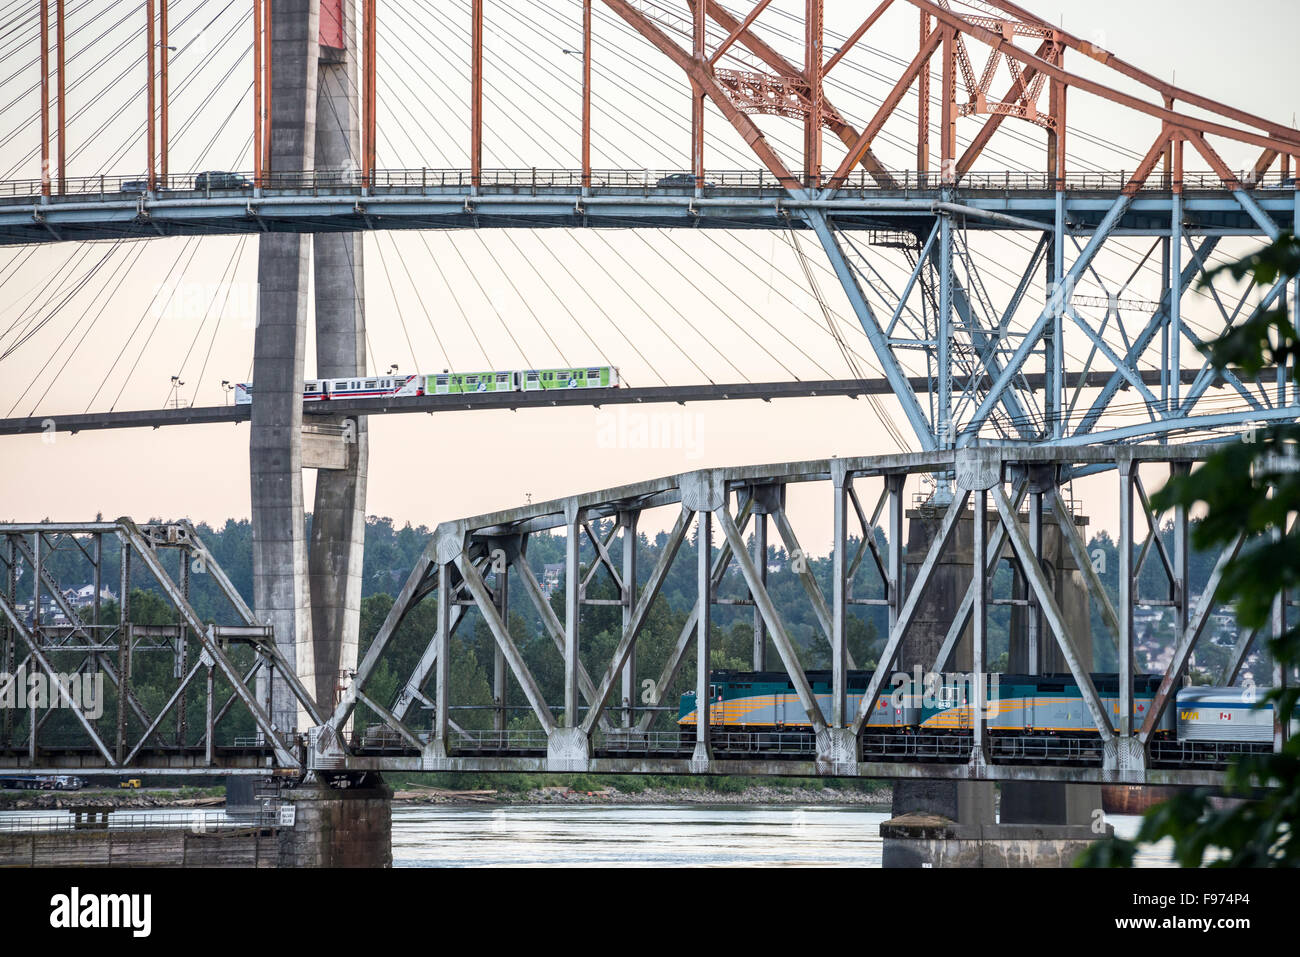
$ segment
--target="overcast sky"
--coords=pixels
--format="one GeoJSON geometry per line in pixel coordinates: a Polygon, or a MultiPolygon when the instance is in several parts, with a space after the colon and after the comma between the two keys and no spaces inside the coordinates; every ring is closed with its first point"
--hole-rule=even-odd
{"type": "MultiPolygon", "coordinates": [[[[603,363],[618,365],[630,385],[848,377],[853,372],[827,328],[828,311],[863,375],[878,374],[875,360],[816,243],[782,233],[520,230],[371,234],[365,236],[369,367],[428,371],[603,363]]],[[[206,405],[224,402],[221,380],[244,381],[250,373],[256,295],[256,240],[211,237],[0,250],[0,353],[30,333],[26,342],[0,361],[0,415],[158,407],[171,398],[170,376],[182,377],[181,402],[206,405]]],[[[372,418],[368,512],[420,525],[694,468],[897,451],[868,402],[832,398],[597,411],[587,408],[372,418]],[[636,448],[643,424],[669,437],[670,448],[636,448]]],[[[0,518],[180,517],[217,522],[249,515],[247,425],[6,439],[0,483],[0,518]]],[[[1295,123],[1300,7],[1284,0],[1244,0],[1230,9],[1209,0],[1054,0],[1025,4],[1042,16],[1161,77],[1288,125],[1295,123]]],[[[577,165],[578,60],[580,4],[573,0],[488,0],[486,164],[495,167],[572,168],[577,165]]],[[[467,0],[394,0],[381,6],[380,166],[459,168],[467,166],[467,0]]],[[[172,172],[249,168],[251,119],[248,0],[173,0],[172,172]]],[[[142,14],[133,0],[69,2],[70,176],[137,175],[143,170],[142,14]]],[[[688,167],[688,94],[676,70],[597,5],[595,165],[677,171],[688,167]]],[[[7,6],[0,38],[0,176],[36,177],[35,1],[7,6]]],[[[900,2],[833,73],[828,91],[843,114],[859,125],[916,50],[916,16],[900,2]]],[[[1131,170],[1153,139],[1153,122],[1080,94],[1070,100],[1072,170],[1131,170]]],[[[1006,300],[1032,245],[1023,234],[972,238],[970,253],[995,307],[1006,300]]],[[[1042,130],[1013,121],[980,164],[986,170],[1042,168],[1042,130]]],[[[711,170],[754,169],[759,165],[715,110],[710,112],[707,158],[711,170]]],[[[790,500],[807,546],[820,551],[829,543],[829,493],[819,490],[790,500]]],[[[793,19],[803,3],[779,0],[758,20],[770,42],[799,59],[793,19]]],[[[892,169],[910,169],[911,97],[876,146],[892,169]]],[[[1114,527],[1112,475],[1076,487],[1095,526],[1114,527]]],[[[1122,284],[1151,245],[1126,241],[1098,262],[1103,281],[1122,284]]],[[[828,48],[833,48],[872,4],[827,0],[828,48]]],[[[793,167],[801,133],[792,121],[764,116],[762,127],[793,167]]],[[[1185,314],[1193,327],[1212,334],[1217,311],[1207,298],[1191,296],[1185,314]]],[[[1157,275],[1141,270],[1123,294],[1137,301],[1158,297],[1157,275]]],[[[900,288],[905,264],[891,251],[878,253],[881,281],[900,288]]],[[[1231,167],[1248,167],[1258,151],[1217,141],[1231,167]]],[[[1066,66],[1098,79],[1100,66],[1072,53],[1066,66]]],[[[1067,353],[1082,357],[1088,348],[1080,335],[1067,339],[1067,353]]],[[[827,137],[828,166],[837,163],[841,144],[827,137]]],[[[901,425],[899,406],[887,398],[879,407],[901,425]]],[[[972,137],[980,120],[964,119],[958,136],[972,137]]]]}

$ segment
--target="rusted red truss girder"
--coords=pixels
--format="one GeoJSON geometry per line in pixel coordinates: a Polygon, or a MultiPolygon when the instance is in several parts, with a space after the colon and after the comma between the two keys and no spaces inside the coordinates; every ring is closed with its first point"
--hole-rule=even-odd
{"type": "MultiPolygon", "coordinates": [[[[905,97],[915,87],[927,102],[931,60],[941,57],[944,96],[939,125],[944,179],[954,183],[970,168],[1007,117],[1041,125],[1048,133],[1047,170],[1061,183],[1065,175],[1066,99],[1071,86],[1162,122],[1152,167],[1162,158],[1175,181],[1181,179],[1181,144],[1188,140],[1225,181],[1236,180],[1204,138],[1209,134],[1260,147],[1262,152],[1253,172],[1258,178],[1280,157],[1286,169],[1300,152],[1300,132],[1164,82],[1104,50],[1038,18],[1007,0],[982,0],[983,14],[958,13],[944,0],[881,0],[828,61],[821,55],[822,0],[806,0],[805,65],[797,67],[763,41],[752,29],[771,0],[755,0],[741,19],[724,9],[717,0],[687,0],[693,11],[694,49],[687,51],[650,16],[625,0],[603,0],[604,4],[679,66],[698,94],[711,100],[774,176],[791,186],[801,182],[769,145],[748,114],[775,114],[804,120],[805,129],[803,184],[839,186],[859,164],[885,187],[894,183],[870,146],[905,97]],[[892,6],[916,8],[922,21],[918,52],[864,130],[855,130],[833,106],[823,90],[822,79],[892,6]],[[1079,52],[1159,94],[1160,105],[1068,71],[1064,65],[1066,50],[1079,52]],[[822,178],[820,128],[827,127],[847,146],[847,155],[832,175],[822,178]],[[714,65],[735,45],[743,46],[772,72],[721,69],[714,65]],[[986,115],[985,123],[961,157],[954,156],[956,117],[986,115]],[[701,32],[707,16],[727,35],[712,53],[705,50],[701,32]],[[999,66],[1005,63],[1013,82],[1000,100],[989,95],[999,66]],[[988,58],[978,73],[971,56],[971,44],[988,47],[988,58]],[[1207,117],[1185,115],[1172,108],[1177,101],[1207,112],[1207,117]],[[1017,37],[1041,40],[1034,51],[1015,45],[1017,37]],[[1045,85],[1051,88],[1046,110],[1039,102],[1045,85]],[[965,100],[959,103],[958,81],[965,87],[965,100]]],[[[917,129],[917,163],[929,165],[928,101],[917,129]]],[[[1145,180],[1150,168],[1134,179],[1145,180]]]]}

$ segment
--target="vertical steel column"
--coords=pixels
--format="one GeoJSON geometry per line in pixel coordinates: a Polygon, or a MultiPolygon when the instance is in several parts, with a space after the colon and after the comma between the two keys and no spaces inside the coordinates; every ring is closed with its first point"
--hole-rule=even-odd
{"type": "MultiPolygon", "coordinates": [[[[754,509],[753,549],[754,560],[760,582],[765,588],[767,583],[768,547],[767,543],[768,517],[766,511],[754,509]]],[[[767,636],[766,623],[756,601],[754,612],[753,641],[753,669],[759,672],[765,671],[767,666],[767,636]]]]}
{"type": "Polygon", "coordinates": [[[363,61],[364,79],[362,94],[362,168],[364,185],[369,188],[373,182],[376,151],[377,128],[376,124],[377,82],[376,42],[377,0],[363,0],[362,20],[363,36],[362,44],[364,57],[363,61]]]}
{"type": "MultiPolygon", "coordinates": [[[[262,4],[271,0],[252,0],[253,10],[253,52],[254,74],[253,79],[254,131],[253,159],[254,167],[254,186],[259,189],[263,184],[263,146],[264,138],[262,133],[264,121],[263,106],[263,63],[262,4]]],[[[265,95],[270,95],[268,90],[265,95]]]]}
{"type": "Polygon", "coordinates": [[[147,152],[147,178],[148,190],[153,191],[156,187],[156,140],[155,136],[156,118],[155,87],[155,54],[156,50],[155,27],[155,0],[146,0],[147,30],[147,81],[146,92],[147,114],[146,146],[147,152]]]}
{"type": "MultiPolygon", "coordinates": [[[[92,622],[96,643],[100,642],[100,633],[98,629],[101,622],[102,562],[103,564],[103,538],[102,533],[95,533],[93,537],[93,574],[92,585],[94,592],[92,611],[92,622]]],[[[12,669],[6,669],[10,674],[12,669]]]]}
{"type": "MultiPolygon", "coordinates": [[[[506,659],[499,643],[494,642],[494,662],[492,691],[494,707],[494,730],[503,733],[506,729],[507,720],[506,701],[508,680],[506,659]]],[[[509,563],[497,575],[495,596],[497,609],[502,621],[509,627],[509,563]]]]}
{"type": "MultiPolygon", "coordinates": [[[[1163,158],[1164,168],[1164,188],[1170,189],[1174,181],[1174,170],[1173,139],[1165,147],[1163,158]]],[[[1162,96],[1164,109],[1172,111],[1174,107],[1175,99],[1167,95],[1162,96]]]]}
{"type": "Polygon", "coordinates": [[[451,611],[454,599],[454,591],[451,580],[452,566],[451,562],[439,562],[439,574],[436,636],[437,642],[435,672],[435,709],[433,731],[433,738],[446,744],[448,736],[450,680],[449,649],[451,626],[451,611]]]}
{"type": "Polygon", "coordinates": [[[592,0],[583,0],[583,16],[582,121],[582,143],[581,148],[582,184],[585,191],[591,187],[591,69],[592,43],[592,0]]]}
{"type": "MultiPolygon", "coordinates": [[[[1169,329],[1167,320],[1160,322],[1160,397],[1165,409],[1170,408],[1170,366],[1168,357],[1169,329]]],[[[1164,236],[1159,239],[1161,250],[1161,300],[1168,302],[1172,296],[1172,287],[1169,276],[1171,256],[1170,251],[1170,237],[1164,236]]],[[[1172,181],[1172,172],[1168,175],[1172,181]]]]}
{"type": "MultiPolygon", "coordinates": [[[[1052,181],[1055,193],[1054,226],[1051,240],[1053,253],[1047,263],[1047,298],[1049,303],[1057,301],[1053,297],[1056,284],[1062,282],[1066,274],[1064,262],[1066,241],[1065,226],[1065,163],[1066,135],[1064,109],[1065,86],[1053,78],[1050,82],[1050,112],[1056,127],[1048,133],[1048,174],[1052,181]]],[[[1065,290],[1045,329],[1043,340],[1045,381],[1044,394],[1045,434],[1053,438],[1060,438],[1064,432],[1064,370],[1063,331],[1065,307],[1069,299],[1069,290],[1065,290]]]]}
{"type": "MultiPolygon", "coordinates": [[[[168,0],[160,0],[159,42],[160,73],[159,96],[161,110],[159,132],[159,171],[162,184],[166,189],[168,172],[168,0]]],[[[61,6],[63,0],[59,0],[61,6]]]]}
{"type": "Polygon", "coordinates": [[[483,0],[472,0],[471,11],[472,20],[471,37],[471,140],[470,148],[471,184],[476,189],[481,186],[482,159],[483,97],[483,78],[482,74],[483,52],[483,0]]]}
{"type": "MultiPolygon", "coordinates": [[[[695,196],[701,195],[704,181],[704,91],[693,79],[691,83],[692,101],[692,169],[695,196]]],[[[701,64],[705,63],[705,35],[706,31],[705,0],[693,0],[692,20],[693,54],[697,62],[701,64]]]]}
{"type": "Polygon", "coordinates": [[[889,614],[889,625],[891,633],[897,624],[904,600],[903,528],[904,508],[903,495],[905,475],[890,474],[885,477],[886,486],[889,491],[888,570],[888,580],[886,584],[889,614]]]}
{"type": "Polygon", "coordinates": [[[43,535],[39,532],[34,535],[33,550],[33,571],[34,575],[33,588],[33,638],[39,641],[38,631],[41,623],[40,612],[41,608],[43,549],[43,535]]]}
{"type": "Polygon", "coordinates": [[[205,710],[205,765],[212,766],[214,759],[214,736],[215,730],[214,707],[214,666],[208,665],[205,683],[205,693],[206,697],[205,710]]]}
{"type": "Polygon", "coordinates": [[[848,491],[852,480],[832,462],[833,510],[833,537],[832,570],[833,582],[831,644],[832,656],[832,680],[831,727],[844,728],[850,718],[847,702],[847,584],[846,577],[847,565],[848,491]]]}
{"type": "MultiPolygon", "coordinates": [[[[1278,640],[1287,630],[1287,594],[1284,588],[1274,596],[1271,613],[1273,637],[1278,640]]],[[[1290,716],[1282,714],[1281,709],[1275,705],[1273,709],[1274,715],[1273,742],[1274,752],[1280,752],[1286,744],[1290,735],[1290,716]]],[[[1273,685],[1275,689],[1284,690],[1288,685],[1290,676],[1288,667],[1283,667],[1274,654],[1273,659],[1273,685]]],[[[1280,524],[1274,528],[1272,535],[1275,542],[1282,537],[1286,517],[1283,516],[1280,524]]]]}
{"type": "Polygon", "coordinates": [[[804,166],[805,186],[815,190],[819,185],[822,160],[822,137],[823,95],[822,66],[824,59],[823,0],[806,0],[804,71],[809,93],[809,105],[804,126],[804,166]]]}
{"type": "MultiPolygon", "coordinates": [[[[1028,602],[1026,621],[1028,635],[1027,642],[1028,672],[1031,676],[1040,674],[1042,669],[1042,647],[1043,621],[1041,605],[1033,589],[1027,587],[1026,591],[1028,602]]],[[[1041,489],[1035,489],[1031,484],[1029,510],[1029,535],[1033,560],[1042,569],[1043,541],[1042,510],[1043,496],[1041,489]]],[[[1027,584],[1030,574],[1027,570],[1025,575],[1027,584]]]]}
{"type": "MultiPolygon", "coordinates": [[[[1300,360],[1292,358],[1291,370],[1286,369],[1286,363],[1279,363],[1276,374],[1277,390],[1277,406],[1285,406],[1288,402],[1288,373],[1300,364],[1300,360]]],[[[1293,282],[1293,306],[1290,316],[1300,315],[1300,276],[1293,282]]],[[[1293,219],[1294,223],[1300,223],[1300,178],[1297,178],[1294,195],[1293,211],[1293,219]]],[[[1292,394],[1292,401],[1297,396],[1293,389],[1292,394]]],[[[1300,162],[1297,162],[1297,172],[1300,172],[1300,162]]]]}
{"type": "Polygon", "coordinates": [[[951,217],[943,212],[940,216],[939,256],[940,290],[938,313],[935,324],[936,342],[936,368],[935,373],[938,385],[935,432],[938,449],[954,448],[955,442],[952,425],[952,375],[950,354],[953,299],[953,271],[952,254],[953,246],[951,217]]]}
{"type": "MultiPolygon", "coordinates": [[[[1174,530],[1172,563],[1174,572],[1170,597],[1174,602],[1174,618],[1176,641],[1180,641],[1187,629],[1191,611],[1189,564],[1189,544],[1188,513],[1185,505],[1177,505],[1174,511],[1174,530]]],[[[1185,475],[1190,471],[1190,462],[1175,462],[1170,464],[1171,479],[1185,475]]]]}
{"type": "Polygon", "coordinates": [[[57,144],[58,166],[58,192],[63,195],[66,191],[66,122],[65,41],[65,0],[56,0],[56,62],[58,81],[56,94],[57,104],[57,144]]]}
{"type": "Polygon", "coordinates": [[[973,745],[972,758],[981,763],[985,760],[985,717],[987,694],[986,655],[987,607],[988,577],[985,557],[987,550],[987,490],[977,489],[972,492],[973,500],[973,568],[974,600],[972,610],[972,669],[971,696],[973,745]]]}
{"type": "MultiPolygon", "coordinates": [[[[174,674],[177,679],[184,679],[188,671],[188,649],[189,629],[183,618],[179,625],[175,655],[174,674]]],[[[190,597],[191,571],[189,553],[183,549],[178,551],[179,569],[178,582],[182,596],[188,604],[190,597]]],[[[185,742],[186,726],[186,688],[182,687],[178,690],[176,743],[183,746],[185,742]]]]}
{"type": "MultiPolygon", "coordinates": [[[[622,621],[623,633],[627,634],[632,625],[633,614],[638,597],[638,511],[620,513],[619,521],[623,528],[622,585],[622,621]]],[[[629,729],[633,727],[635,719],[635,699],[637,679],[636,664],[636,648],[634,644],[624,664],[620,675],[623,704],[623,727],[629,729]]]]}
{"type": "MultiPolygon", "coordinates": [[[[1064,396],[1065,371],[1064,364],[1064,313],[1069,294],[1067,289],[1047,328],[1044,345],[1045,353],[1045,371],[1047,431],[1052,438],[1062,438],[1065,429],[1064,414],[1065,405],[1064,396]]],[[[1066,274],[1064,262],[1066,226],[1064,189],[1058,188],[1055,195],[1055,207],[1051,284],[1061,282],[1066,274]]]]}
{"type": "Polygon", "coordinates": [[[1120,516],[1119,539],[1117,543],[1118,561],[1118,606],[1116,610],[1118,618],[1119,716],[1118,725],[1120,738],[1130,737],[1134,732],[1134,605],[1137,598],[1133,556],[1134,511],[1133,464],[1132,459],[1121,459],[1117,464],[1120,483],[1119,492],[1120,516]]]}
{"type": "Polygon", "coordinates": [[[121,763],[126,753],[127,704],[130,692],[131,673],[130,622],[130,592],[132,547],[124,536],[119,538],[121,559],[120,566],[119,618],[118,635],[116,742],[115,760],[121,763]]]}
{"type": "Polygon", "coordinates": [[[711,752],[710,726],[712,719],[712,702],[710,686],[711,583],[712,515],[707,509],[697,512],[697,617],[696,621],[697,653],[696,711],[697,717],[695,753],[697,757],[707,757],[711,752]]]}
{"type": "Polygon", "coordinates": [[[1169,408],[1176,411],[1181,405],[1181,324],[1183,218],[1183,139],[1175,138],[1173,145],[1175,172],[1172,188],[1172,209],[1170,235],[1170,262],[1169,279],[1170,283],[1169,310],[1169,408]]]}
{"type": "MultiPolygon", "coordinates": [[[[6,571],[5,594],[10,607],[17,607],[17,552],[13,536],[6,536],[6,571]]],[[[6,675],[12,676],[14,672],[15,643],[17,636],[7,617],[0,623],[3,627],[3,659],[0,664],[6,675]]],[[[4,740],[7,744],[12,740],[13,722],[13,708],[3,708],[3,724],[4,740]]]]}
{"type": "Polygon", "coordinates": [[[49,196],[51,191],[49,133],[49,17],[48,0],[40,0],[40,95],[41,165],[42,195],[49,196]]]}
{"type": "MultiPolygon", "coordinates": [[[[929,120],[931,73],[930,68],[930,58],[926,56],[918,75],[917,146],[917,168],[920,181],[918,185],[924,187],[929,168],[929,150],[930,124],[929,120]]],[[[919,49],[923,49],[930,33],[930,14],[922,9],[919,14],[920,20],[919,49]]]]}
{"type": "Polygon", "coordinates": [[[955,74],[956,48],[956,30],[951,27],[945,27],[943,37],[943,57],[941,119],[940,139],[941,143],[941,170],[942,182],[945,187],[955,185],[956,179],[955,142],[956,107],[956,78],[955,74]]]}
{"type": "Polygon", "coordinates": [[[574,728],[579,726],[578,712],[579,704],[578,676],[580,625],[581,571],[579,560],[579,551],[581,524],[579,513],[574,509],[567,524],[565,599],[564,698],[565,705],[563,727],[574,728]]]}

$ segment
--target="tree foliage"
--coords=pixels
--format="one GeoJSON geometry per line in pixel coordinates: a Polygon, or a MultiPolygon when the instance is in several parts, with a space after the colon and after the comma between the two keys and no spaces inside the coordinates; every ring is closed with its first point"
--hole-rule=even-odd
{"type": "MultiPolygon", "coordinates": [[[[1245,540],[1239,556],[1226,567],[1218,597],[1234,604],[1240,628],[1259,629],[1278,670],[1285,675],[1300,662],[1300,624],[1273,634],[1274,606],[1300,585],[1300,528],[1287,526],[1300,507],[1300,426],[1285,424],[1248,432],[1240,442],[1229,442],[1189,474],[1174,477],[1151,501],[1156,510],[1203,505],[1205,517],[1193,530],[1193,545],[1200,550],[1222,549],[1242,534],[1245,540]]],[[[1300,862],[1300,737],[1289,739],[1279,753],[1243,756],[1230,765],[1226,789],[1228,795],[1249,799],[1225,808],[1215,807],[1210,788],[1184,793],[1147,811],[1135,841],[1116,839],[1100,842],[1079,860],[1083,866],[1132,866],[1137,846],[1170,837],[1175,861],[1183,867],[1210,866],[1297,866],[1300,862]]],[[[1282,295],[1279,307],[1260,311],[1203,348],[1216,369],[1234,368],[1249,377],[1272,365],[1284,370],[1295,386],[1300,388],[1300,347],[1282,295]]],[[[1202,280],[1203,284],[1222,272],[1239,281],[1250,276],[1261,288],[1300,275],[1300,242],[1286,234],[1251,257],[1215,269],[1202,280]]],[[[1300,693],[1296,688],[1275,687],[1258,699],[1256,707],[1277,709],[1278,715],[1291,716],[1300,693]]]]}

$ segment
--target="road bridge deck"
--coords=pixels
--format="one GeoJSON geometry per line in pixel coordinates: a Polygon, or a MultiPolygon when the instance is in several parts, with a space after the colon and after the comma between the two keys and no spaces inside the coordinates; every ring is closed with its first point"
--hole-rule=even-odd
{"type": "MultiPolygon", "coordinates": [[[[1019,172],[970,174],[954,189],[942,188],[934,174],[897,173],[896,188],[884,188],[869,178],[855,177],[839,188],[788,188],[766,173],[713,173],[701,189],[660,184],[670,174],[641,171],[595,174],[590,187],[581,186],[581,174],[569,171],[509,170],[485,172],[477,186],[463,170],[379,170],[369,186],[339,180],[337,173],[278,174],[268,187],[195,188],[192,174],[172,178],[154,192],[125,188],[131,181],[120,176],[70,180],[66,193],[42,197],[39,181],[0,182],[0,244],[188,235],[405,229],[622,226],[743,229],[808,228],[804,213],[817,210],[833,216],[839,229],[920,231],[942,209],[962,215],[969,229],[1053,231],[1057,196],[1047,177],[1019,172]]],[[[1180,185],[1187,233],[1203,235],[1260,235],[1260,226],[1236,198],[1243,188],[1212,175],[1186,175],[1180,185]]],[[[1067,230],[1083,236],[1098,226],[1128,178],[1122,172],[1079,174],[1064,190],[1067,230]]],[[[1175,195],[1170,184],[1156,177],[1147,183],[1112,231],[1113,236],[1167,234],[1175,195]]],[[[1295,184],[1275,177],[1244,188],[1281,229],[1295,224],[1295,184]]]]}

